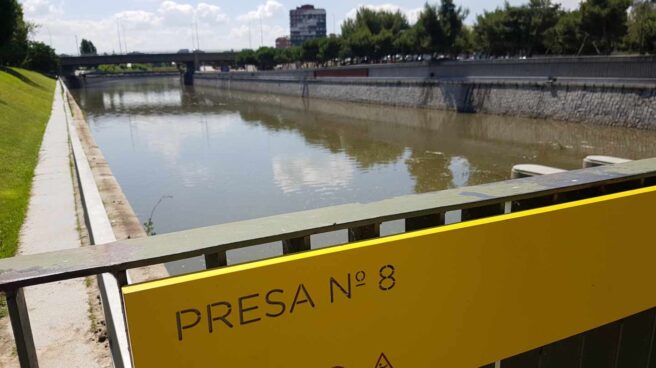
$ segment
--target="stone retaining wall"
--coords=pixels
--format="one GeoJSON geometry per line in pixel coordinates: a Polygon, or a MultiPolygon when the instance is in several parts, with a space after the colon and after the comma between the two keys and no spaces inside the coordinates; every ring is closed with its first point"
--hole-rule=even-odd
{"type": "Polygon", "coordinates": [[[447,81],[431,80],[351,78],[265,78],[255,75],[248,76],[231,74],[197,74],[195,84],[208,85],[227,90],[235,90],[303,97],[400,106],[486,113],[607,125],[648,129],[656,129],[656,87],[651,84],[640,84],[624,85],[618,84],[535,81],[447,81]]]}

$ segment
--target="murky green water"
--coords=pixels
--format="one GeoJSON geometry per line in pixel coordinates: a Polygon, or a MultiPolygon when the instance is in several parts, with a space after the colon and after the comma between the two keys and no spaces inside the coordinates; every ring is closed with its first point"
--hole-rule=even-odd
{"type": "MultiPolygon", "coordinates": [[[[491,182],[509,178],[511,166],[518,163],[537,163],[569,169],[580,168],[583,156],[590,154],[604,154],[636,159],[656,156],[656,132],[504,117],[365,105],[243,93],[229,93],[205,87],[182,88],[177,79],[135,79],[122,81],[92,82],[85,88],[73,91],[87,116],[94,136],[130,202],[142,222],[149,218],[156,203],[164,198],[153,214],[156,232],[162,233],[283,213],[353,202],[370,202],[395,196],[491,182]]],[[[279,245],[271,245],[262,252],[279,252],[279,245]]],[[[249,258],[234,252],[231,261],[249,258]]],[[[186,270],[198,266],[186,264],[186,270]]]]}

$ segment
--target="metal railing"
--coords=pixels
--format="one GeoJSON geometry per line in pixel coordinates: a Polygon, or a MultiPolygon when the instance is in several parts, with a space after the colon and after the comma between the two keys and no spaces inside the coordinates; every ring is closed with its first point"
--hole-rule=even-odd
{"type": "MultiPolygon", "coordinates": [[[[87,276],[114,275],[117,281],[105,287],[114,287],[113,294],[120,293],[118,286],[127,283],[127,270],[204,255],[207,269],[228,265],[226,251],[274,242],[282,242],[283,254],[312,250],[311,235],[341,230],[348,231],[348,241],[357,241],[380,236],[380,225],[387,221],[404,220],[405,232],[443,225],[447,213],[459,213],[460,220],[464,221],[575,200],[645,186],[656,185],[656,158],[554,174],[506,181],[429,193],[404,196],[366,204],[356,203],[213,226],[137,239],[119,241],[87,247],[10,258],[0,260],[0,290],[7,295],[10,316],[22,366],[31,367],[37,366],[23,289],[29,286],[87,276]]],[[[110,331],[110,338],[124,333],[124,331],[110,331]]],[[[108,324],[108,328],[124,328],[122,324],[114,325],[108,324]]],[[[119,349],[121,354],[127,354],[127,349],[119,349]]]]}

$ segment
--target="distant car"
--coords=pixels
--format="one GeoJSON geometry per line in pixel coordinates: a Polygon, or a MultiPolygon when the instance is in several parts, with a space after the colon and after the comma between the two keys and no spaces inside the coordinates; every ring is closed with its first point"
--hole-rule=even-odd
{"type": "Polygon", "coordinates": [[[181,49],[176,52],[179,54],[183,54],[190,53],[189,49],[181,49]]]}
{"type": "Polygon", "coordinates": [[[205,53],[205,51],[199,49],[195,49],[194,51],[193,49],[193,53],[205,53]]]}
{"type": "Polygon", "coordinates": [[[126,54],[130,55],[144,55],[144,53],[136,51],[133,51],[126,54]]]}

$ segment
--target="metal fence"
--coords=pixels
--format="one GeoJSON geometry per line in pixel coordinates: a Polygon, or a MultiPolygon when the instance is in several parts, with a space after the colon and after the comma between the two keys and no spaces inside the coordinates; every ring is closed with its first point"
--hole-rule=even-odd
{"type": "MultiPolygon", "coordinates": [[[[591,197],[614,192],[656,184],[656,158],[549,175],[519,179],[430,193],[411,195],[365,204],[357,203],[275,216],[160,235],[147,238],[119,241],[94,246],[40,254],[21,256],[0,260],[0,290],[7,295],[10,315],[21,365],[25,367],[37,367],[37,362],[23,292],[24,287],[74,278],[99,275],[107,283],[108,295],[120,298],[119,286],[128,283],[127,270],[204,255],[207,269],[227,265],[226,251],[281,241],[284,254],[312,250],[311,235],[336,231],[347,231],[349,241],[357,241],[380,236],[380,225],[385,222],[403,220],[407,231],[443,225],[447,214],[463,221],[591,197]]],[[[115,317],[122,316],[122,309],[107,314],[119,323],[107,323],[114,356],[116,366],[125,366],[130,363],[124,323],[115,317]]],[[[99,208],[89,208],[89,195],[87,191],[84,195],[88,222],[93,222],[99,208]]],[[[102,242],[101,238],[92,225],[92,235],[96,244],[102,242]]],[[[83,183],[84,178],[81,182],[84,192],[92,183],[83,183]]],[[[76,156],[79,180],[82,169],[76,156]]],[[[502,368],[512,366],[501,361],[502,368]]],[[[103,301],[110,304],[105,296],[103,301]]]]}

